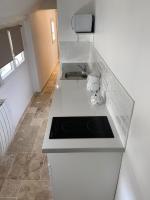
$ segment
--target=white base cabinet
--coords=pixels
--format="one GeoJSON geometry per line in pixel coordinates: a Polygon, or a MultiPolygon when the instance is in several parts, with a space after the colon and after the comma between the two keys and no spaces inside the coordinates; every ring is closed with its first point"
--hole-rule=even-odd
{"type": "Polygon", "coordinates": [[[112,200],[114,199],[117,183],[120,169],[122,157],[123,152],[91,152],[93,153],[87,152],[80,152],[76,153],[48,153],[48,161],[51,168],[51,172],[53,192],[54,200],[112,200]]]}

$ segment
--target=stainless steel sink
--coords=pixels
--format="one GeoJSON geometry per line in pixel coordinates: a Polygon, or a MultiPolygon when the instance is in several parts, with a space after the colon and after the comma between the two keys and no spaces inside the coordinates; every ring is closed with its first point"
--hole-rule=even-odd
{"type": "Polygon", "coordinates": [[[62,66],[62,75],[61,79],[64,80],[81,80],[86,79],[88,75],[90,72],[90,71],[89,67],[87,63],[63,63],[62,66]]]}
{"type": "Polygon", "coordinates": [[[65,79],[71,80],[76,79],[74,80],[79,80],[86,79],[87,78],[87,74],[86,73],[78,72],[66,72],[65,75],[65,79]]]}

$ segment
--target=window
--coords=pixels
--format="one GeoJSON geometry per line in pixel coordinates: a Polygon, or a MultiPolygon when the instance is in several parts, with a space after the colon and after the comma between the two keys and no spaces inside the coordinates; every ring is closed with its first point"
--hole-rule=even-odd
{"type": "MultiPolygon", "coordinates": [[[[0,69],[0,75],[2,80],[4,80],[8,75],[14,71],[16,67],[20,66],[25,60],[23,45],[22,40],[20,26],[14,26],[16,27],[12,27],[6,31],[5,38],[7,37],[8,43],[6,49],[8,49],[9,50],[11,54],[11,59],[9,55],[9,60],[5,60],[1,66],[0,69]],[[10,62],[7,64],[4,63],[8,63],[6,61],[10,62]]],[[[7,43],[4,43],[4,47],[5,45],[7,43]]],[[[4,49],[1,49],[1,53],[2,51],[4,49]]],[[[2,41],[2,38],[1,39],[2,41]]]]}
{"type": "Polygon", "coordinates": [[[14,57],[16,67],[17,67],[22,64],[25,60],[24,51],[22,51],[22,52],[15,56],[15,59],[14,57]]]}
{"type": "Polygon", "coordinates": [[[3,67],[0,69],[0,72],[2,80],[6,78],[14,69],[14,66],[13,61],[7,64],[3,67]]]}
{"type": "Polygon", "coordinates": [[[10,44],[10,48],[11,48],[13,58],[15,67],[17,67],[22,64],[25,60],[24,53],[24,51],[23,51],[20,53],[16,55],[15,55],[13,43],[11,33],[12,32],[8,31],[8,36],[10,44]]]}
{"type": "Polygon", "coordinates": [[[55,30],[55,24],[53,20],[51,20],[51,29],[52,37],[52,41],[53,43],[56,39],[55,30]]]}

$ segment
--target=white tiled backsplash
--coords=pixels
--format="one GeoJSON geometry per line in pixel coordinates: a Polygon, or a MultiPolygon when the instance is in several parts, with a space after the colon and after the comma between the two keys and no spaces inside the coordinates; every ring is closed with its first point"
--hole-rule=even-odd
{"type": "Polygon", "coordinates": [[[122,142],[125,147],[126,143],[130,126],[134,103],[133,99],[130,96],[126,90],[121,84],[112,72],[98,52],[93,46],[91,42],[86,41],[82,42],[65,41],[60,43],[61,59],[61,63],[89,63],[89,67],[96,73],[101,73],[102,77],[101,87],[105,92],[106,90],[106,104],[109,111],[117,129],[119,133],[122,142]]]}
{"type": "Polygon", "coordinates": [[[60,49],[61,63],[88,63],[89,61],[89,57],[91,49],[91,43],[86,41],[79,42],[75,41],[77,42],[71,41],[62,41],[64,42],[60,42],[60,49]]]}
{"type": "Polygon", "coordinates": [[[130,126],[133,110],[134,105],[134,101],[130,96],[126,90],[121,84],[115,76],[107,65],[106,63],[94,47],[92,48],[90,59],[90,64],[95,72],[97,73],[101,73],[102,82],[102,86],[101,86],[104,91],[106,91],[106,104],[112,118],[119,133],[122,142],[125,147],[126,143],[130,126]]]}

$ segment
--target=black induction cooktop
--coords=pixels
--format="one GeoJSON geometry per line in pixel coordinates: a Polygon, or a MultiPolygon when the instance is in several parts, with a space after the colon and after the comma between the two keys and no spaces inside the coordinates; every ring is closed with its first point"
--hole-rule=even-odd
{"type": "Polygon", "coordinates": [[[53,117],[52,122],[51,131],[50,129],[50,134],[49,138],[52,139],[76,139],[81,138],[79,139],[86,138],[114,138],[113,132],[112,131],[108,120],[106,116],[83,116],[81,117],[53,117]]]}

